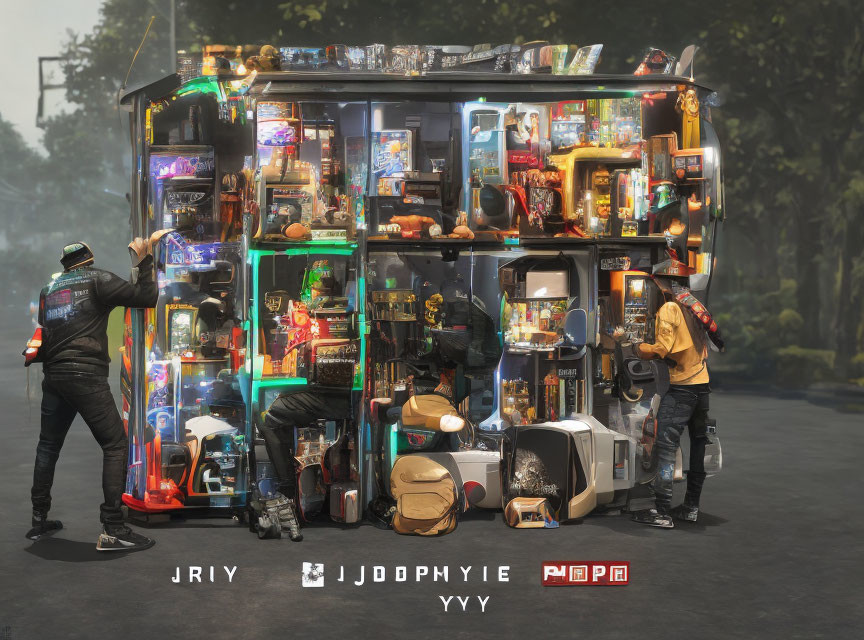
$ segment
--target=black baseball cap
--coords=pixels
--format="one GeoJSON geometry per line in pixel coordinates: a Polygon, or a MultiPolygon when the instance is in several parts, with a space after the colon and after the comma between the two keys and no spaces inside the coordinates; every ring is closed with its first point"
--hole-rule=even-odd
{"type": "Polygon", "coordinates": [[[60,260],[65,270],[69,270],[73,268],[84,266],[93,262],[94,258],[93,254],[89,246],[83,242],[74,242],[63,247],[60,260]]]}

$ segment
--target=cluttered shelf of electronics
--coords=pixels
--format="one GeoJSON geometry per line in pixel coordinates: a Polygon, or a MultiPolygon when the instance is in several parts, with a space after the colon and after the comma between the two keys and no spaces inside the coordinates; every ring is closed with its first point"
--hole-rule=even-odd
{"type": "MultiPolygon", "coordinates": [[[[315,47],[239,45],[206,45],[200,53],[178,52],[178,69],[183,81],[203,75],[244,75],[254,71],[267,81],[281,80],[290,72],[292,78],[313,81],[317,79],[366,81],[381,79],[390,81],[407,78],[420,78],[476,82],[485,79],[517,83],[521,81],[520,76],[531,75],[532,81],[555,82],[577,81],[583,84],[625,82],[630,75],[596,73],[603,46],[598,44],[583,47],[539,41],[519,45],[509,44],[494,46],[483,44],[471,46],[400,45],[390,46],[379,44],[360,46],[334,45],[315,47]]],[[[655,48],[647,48],[633,76],[664,76],[667,82],[692,82],[692,60],[695,47],[689,46],[677,57],[655,48]]]]}

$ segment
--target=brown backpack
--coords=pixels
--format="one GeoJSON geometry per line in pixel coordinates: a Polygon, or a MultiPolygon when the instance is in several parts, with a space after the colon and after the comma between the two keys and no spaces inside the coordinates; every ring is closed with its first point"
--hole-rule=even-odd
{"type": "Polygon", "coordinates": [[[445,467],[425,457],[418,455],[407,455],[399,458],[394,465],[390,477],[391,493],[397,504],[397,509],[392,521],[393,530],[400,534],[429,536],[449,533],[456,528],[460,501],[459,491],[453,478],[445,467]]]}

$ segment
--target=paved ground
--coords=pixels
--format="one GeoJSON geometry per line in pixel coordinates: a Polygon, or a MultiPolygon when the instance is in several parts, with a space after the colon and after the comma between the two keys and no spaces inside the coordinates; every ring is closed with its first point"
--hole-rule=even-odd
{"type": "Polygon", "coordinates": [[[81,421],[74,424],[58,466],[53,514],[67,525],[56,537],[32,545],[23,538],[29,518],[28,491],[38,427],[38,396],[32,400],[33,414],[29,420],[18,343],[2,340],[2,361],[15,364],[0,368],[0,399],[4,408],[1,454],[5,496],[0,506],[0,638],[215,638],[327,637],[346,638],[512,638],[860,638],[862,586],[861,416],[842,414],[798,400],[761,399],[757,396],[714,393],[712,413],[718,420],[726,459],[725,473],[708,481],[700,524],[664,531],[639,527],[623,517],[595,517],[555,530],[514,530],[505,526],[500,515],[479,516],[462,522],[453,534],[437,539],[404,537],[366,525],[351,529],[330,526],[305,529],[305,542],[263,541],[226,519],[176,521],[149,529],[158,545],[145,553],[105,557],[94,552],[100,491],[100,450],[81,421]],[[539,583],[542,560],[630,560],[631,585],[621,588],[542,588],[539,583]],[[325,588],[300,588],[301,565],[305,561],[325,563],[325,588]],[[449,582],[413,581],[415,565],[449,566],[449,582]],[[178,566],[187,581],[189,565],[204,566],[204,583],[172,583],[178,566]],[[472,596],[464,613],[454,597],[446,614],[438,595],[472,596]],[[372,565],[386,566],[387,582],[369,584],[372,565]],[[397,565],[409,566],[409,582],[393,581],[397,565]],[[509,565],[509,583],[495,582],[499,565],[509,565]],[[367,584],[354,586],[360,567],[366,566],[367,584]],[[222,566],[238,567],[230,584],[222,566]],[[471,565],[467,584],[458,567],[471,565]],[[340,564],[345,567],[346,582],[337,582],[340,564]],[[489,597],[483,614],[476,596],[489,597]],[[208,582],[210,565],[215,567],[215,583],[208,582]],[[488,566],[488,583],[477,573],[488,566]]]}

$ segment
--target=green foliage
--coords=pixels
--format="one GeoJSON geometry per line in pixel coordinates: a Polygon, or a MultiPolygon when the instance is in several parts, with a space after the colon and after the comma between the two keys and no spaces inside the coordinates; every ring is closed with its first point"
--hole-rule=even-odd
{"type": "Polygon", "coordinates": [[[808,349],[793,345],[781,348],[776,351],[776,380],[780,385],[790,388],[805,388],[811,384],[818,382],[836,381],[837,377],[834,370],[835,355],[831,350],[808,349]]]}
{"type": "MultiPolygon", "coordinates": [[[[727,307],[717,315],[717,322],[722,328],[727,346],[727,353],[715,361],[718,374],[723,376],[726,371],[734,372],[735,377],[765,382],[770,382],[780,375],[780,360],[777,354],[786,353],[786,349],[797,349],[806,328],[801,314],[794,309],[797,286],[795,280],[783,279],[775,290],[758,291],[743,289],[734,294],[723,297],[727,307]]],[[[785,356],[784,362],[788,364],[790,356],[785,356]]]]}
{"type": "Polygon", "coordinates": [[[854,378],[858,378],[864,381],[864,353],[859,353],[853,357],[850,362],[850,373],[854,378]]]}
{"type": "Polygon", "coordinates": [[[801,345],[842,352],[855,349],[855,336],[862,333],[864,270],[861,266],[864,235],[860,221],[862,201],[860,141],[864,133],[864,123],[858,103],[862,93],[861,78],[864,71],[864,17],[852,0],[807,2],[783,0],[769,4],[725,3],[726,21],[711,20],[703,35],[707,60],[707,80],[727,89],[728,102],[718,111],[716,120],[721,139],[725,144],[727,209],[731,212],[726,225],[714,307],[732,307],[736,313],[751,313],[739,294],[740,287],[767,288],[781,278],[793,277],[799,284],[795,301],[783,305],[799,313],[803,322],[801,345]],[[730,75],[731,69],[747,71],[730,75]]]}
{"type": "Polygon", "coordinates": [[[16,276],[7,280],[4,310],[5,316],[23,324],[29,316],[28,303],[36,298],[42,285],[41,279],[37,274],[51,268],[56,270],[59,247],[51,254],[55,267],[49,267],[49,258],[44,250],[44,238],[52,232],[50,228],[42,229],[42,236],[36,235],[40,222],[50,221],[54,210],[50,205],[50,185],[40,178],[48,173],[48,161],[28,147],[17,131],[6,121],[0,117],[0,176],[0,214],[3,220],[2,237],[5,245],[0,252],[0,272],[16,276]]]}
{"type": "Polygon", "coordinates": [[[793,309],[786,308],[781,311],[777,318],[779,327],[786,341],[793,342],[797,340],[799,332],[803,327],[804,321],[801,315],[793,309]]]}

